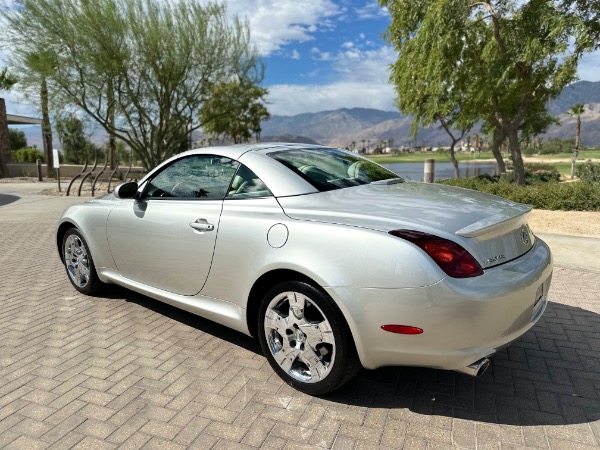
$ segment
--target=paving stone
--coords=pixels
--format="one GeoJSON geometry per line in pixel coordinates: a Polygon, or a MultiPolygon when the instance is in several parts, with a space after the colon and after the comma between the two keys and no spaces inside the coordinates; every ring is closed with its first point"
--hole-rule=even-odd
{"type": "Polygon", "coordinates": [[[274,448],[366,448],[565,449],[600,448],[600,277],[594,273],[556,269],[547,310],[541,321],[509,348],[492,357],[492,367],[479,380],[451,372],[414,368],[386,368],[374,371],[363,370],[347,386],[322,399],[298,393],[280,380],[262,356],[256,341],[211,322],[120,288],[109,287],[103,296],[88,298],[71,289],[53,245],[53,223],[14,223],[0,222],[0,265],[12,267],[0,283],[0,448],[30,449],[113,448],[274,448]],[[27,257],[19,248],[24,238],[32,247],[27,257]]]}

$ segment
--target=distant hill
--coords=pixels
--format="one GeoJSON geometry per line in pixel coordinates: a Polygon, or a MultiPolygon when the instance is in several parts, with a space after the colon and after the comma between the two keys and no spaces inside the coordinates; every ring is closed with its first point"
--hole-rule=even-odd
{"type": "Polygon", "coordinates": [[[320,141],[343,136],[350,133],[354,133],[374,126],[386,121],[401,118],[400,113],[363,108],[342,109],[312,113],[306,113],[293,116],[274,116],[268,121],[262,124],[262,135],[267,136],[288,134],[306,136],[316,141],[320,141]]]}
{"type": "Polygon", "coordinates": [[[600,82],[579,81],[571,85],[567,86],[557,98],[548,104],[548,111],[552,114],[557,116],[565,113],[574,104],[579,103],[595,105],[596,104],[600,104],[600,82]]]}
{"type": "Polygon", "coordinates": [[[261,142],[276,142],[297,143],[310,144],[314,145],[319,143],[311,139],[304,136],[293,135],[289,134],[281,134],[283,135],[273,136],[261,137],[261,142]]]}
{"type": "MultiPolygon", "coordinates": [[[[394,146],[408,145],[415,140],[411,136],[412,117],[404,116],[397,112],[360,108],[344,108],[336,110],[301,114],[293,116],[274,116],[262,125],[263,140],[268,140],[269,136],[286,134],[306,136],[322,144],[343,147],[350,146],[354,140],[357,147],[363,146],[362,141],[370,141],[371,145],[384,140],[393,139],[394,146]]],[[[582,145],[600,145],[600,82],[580,81],[569,86],[554,100],[548,104],[548,111],[559,118],[561,124],[550,128],[544,137],[573,138],[575,134],[575,119],[564,113],[575,103],[586,103],[586,111],[582,116],[582,145]]],[[[417,143],[421,145],[437,146],[451,144],[447,134],[437,126],[418,130],[417,143]]]]}

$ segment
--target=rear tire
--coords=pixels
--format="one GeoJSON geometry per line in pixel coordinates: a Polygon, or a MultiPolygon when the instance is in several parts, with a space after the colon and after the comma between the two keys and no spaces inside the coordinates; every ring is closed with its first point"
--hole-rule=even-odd
{"type": "Polygon", "coordinates": [[[84,238],[78,230],[74,228],[70,228],[66,232],[63,238],[62,245],[62,253],[63,259],[69,280],[75,289],[84,294],[91,295],[99,291],[103,284],[98,278],[89,248],[84,238]]]}
{"type": "Polygon", "coordinates": [[[336,390],[352,378],[361,367],[348,326],[339,308],[327,294],[311,285],[303,282],[289,281],[275,286],[263,298],[259,314],[258,333],[260,344],[267,359],[277,374],[291,386],[298,390],[311,395],[322,395],[336,390]]]}

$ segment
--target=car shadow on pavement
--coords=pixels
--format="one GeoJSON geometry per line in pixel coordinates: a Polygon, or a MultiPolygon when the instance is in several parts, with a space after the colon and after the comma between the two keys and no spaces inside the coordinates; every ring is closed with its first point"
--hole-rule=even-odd
{"type": "Polygon", "coordinates": [[[0,194],[0,206],[4,206],[14,202],[20,199],[20,197],[14,195],[4,194],[0,194]]]}
{"type": "MultiPolygon", "coordinates": [[[[326,402],[373,408],[406,409],[418,414],[442,416],[499,424],[527,426],[587,423],[600,420],[600,315],[591,311],[549,301],[545,314],[533,328],[508,348],[494,355],[489,369],[480,377],[474,378],[457,372],[413,367],[388,367],[375,370],[362,370],[349,382],[339,390],[322,398],[326,402]]],[[[116,286],[112,286],[101,296],[105,298],[124,299],[254,353],[263,355],[257,340],[206,319],[116,286]]]]}
{"type": "Polygon", "coordinates": [[[500,424],[527,426],[586,423],[600,420],[600,315],[587,310],[549,301],[545,314],[532,329],[509,347],[493,356],[490,367],[484,374],[477,378],[451,371],[409,367],[363,370],[343,388],[327,397],[331,401],[378,408],[407,408],[417,413],[458,418],[500,424]]]}
{"type": "Polygon", "coordinates": [[[137,304],[141,306],[178,322],[185,325],[195,328],[198,330],[224,340],[257,354],[262,355],[262,352],[258,340],[219,324],[215,322],[189,312],[158,301],[146,296],[116,285],[108,285],[104,289],[100,296],[107,299],[124,300],[128,302],[137,304]]]}

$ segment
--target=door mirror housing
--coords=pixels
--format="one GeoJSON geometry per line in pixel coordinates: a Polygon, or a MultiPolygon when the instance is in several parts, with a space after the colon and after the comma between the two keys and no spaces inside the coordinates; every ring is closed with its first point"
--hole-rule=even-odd
{"type": "Polygon", "coordinates": [[[116,187],[113,193],[116,198],[121,199],[126,199],[135,198],[138,191],[138,183],[134,181],[130,181],[121,184],[116,187]]]}

